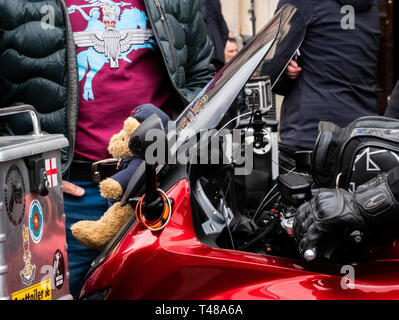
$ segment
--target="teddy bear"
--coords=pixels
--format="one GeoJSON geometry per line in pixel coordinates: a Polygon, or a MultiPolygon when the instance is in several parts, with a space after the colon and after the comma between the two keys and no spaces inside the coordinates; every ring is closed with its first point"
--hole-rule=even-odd
{"type": "Polygon", "coordinates": [[[117,173],[112,176],[101,181],[99,186],[101,195],[107,199],[113,200],[118,199],[108,209],[100,219],[96,221],[86,220],[79,221],[71,226],[71,230],[74,237],[85,246],[100,251],[111,241],[124,224],[135,214],[133,207],[129,204],[122,207],[119,200],[122,196],[131,178],[143,160],[138,158],[133,155],[129,148],[129,141],[131,136],[144,120],[153,114],[157,114],[163,122],[164,128],[166,128],[170,119],[165,113],[158,108],[150,104],[145,104],[134,109],[131,114],[124,122],[122,130],[118,133],[112,136],[109,143],[108,150],[113,158],[119,159],[119,163],[117,173]]]}

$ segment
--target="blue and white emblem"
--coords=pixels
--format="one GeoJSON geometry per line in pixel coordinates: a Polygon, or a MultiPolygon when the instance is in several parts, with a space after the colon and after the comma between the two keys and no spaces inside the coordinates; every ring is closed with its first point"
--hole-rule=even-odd
{"type": "Polygon", "coordinates": [[[30,234],[32,239],[35,244],[39,243],[42,237],[43,231],[43,212],[39,201],[34,199],[30,205],[29,212],[29,224],[30,234]]]}

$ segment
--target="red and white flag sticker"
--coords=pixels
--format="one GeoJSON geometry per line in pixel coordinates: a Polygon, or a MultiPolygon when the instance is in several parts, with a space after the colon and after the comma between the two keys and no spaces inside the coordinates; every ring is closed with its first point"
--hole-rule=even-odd
{"type": "Polygon", "coordinates": [[[57,186],[57,173],[56,162],[56,158],[52,158],[50,159],[46,159],[45,161],[45,165],[46,173],[48,181],[50,187],[54,187],[57,186]]]}

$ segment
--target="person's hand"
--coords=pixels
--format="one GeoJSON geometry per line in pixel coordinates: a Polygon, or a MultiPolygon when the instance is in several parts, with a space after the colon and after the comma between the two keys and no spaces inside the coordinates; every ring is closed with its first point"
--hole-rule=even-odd
{"type": "Polygon", "coordinates": [[[288,66],[287,65],[286,73],[289,78],[294,80],[297,79],[302,71],[302,69],[295,60],[291,60],[288,66]]]}
{"type": "Polygon", "coordinates": [[[63,188],[63,192],[70,195],[78,197],[80,197],[84,195],[85,191],[84,189],[68,181],[63,180],[62,183],[63,188]]]}
{"type": "Polygon", "coordinates": [[[300,207],[294,221],[293,227],[295,236],[299,243],[299,252],[308,260],[312,260],[317,257],[322,257],[326,254],[330,253],[331,249],[335,247],[344,236],[347,231],[362,230],[366,228],[366,221],[360,213],[355,203],[353,194],[343,189],[321,189],[319,193],[309,202],[300,207]]]}
{"type": "Polygon", "coordinates": [[[317,257],[323,257],[328,250],[335,247],[344,238],[345,234],[355,231],[360,231],[367,235],[381,228],[388,228],[395,229],[399,224],[399,205],[392,193],[389,186],[387,175],[384,172],[375,178],[357,188],[355,194],[342,189],[322,189],[310,202],[306,203],[300,207],[294,221],[293,227],[295,236],[299,243],[299,251],[306,259],[311,260],[317,257]]]}

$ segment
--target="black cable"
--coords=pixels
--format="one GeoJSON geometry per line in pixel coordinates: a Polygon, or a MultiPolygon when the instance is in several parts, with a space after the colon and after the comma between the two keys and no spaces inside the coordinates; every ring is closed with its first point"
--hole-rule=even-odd
{"type": "MultiPolygon", "coordinates": [[[[259,211],[260,213],[275,197],[281,194],[278,192],[276,192],[262,207],[261,206],[259,211]]],[[[253,219],[254,220],[255,218],[255,214],[253,219]]]]}
{"type": "Polygon", "coordinates": [[[246,129],[247,130],[250,128],[254,117],[255,112],[255,108],[252,108],[251,117],[246,129]]]}
{"type": "MultiPolygon", "coordinates": [[[[230,228],[229,224],[228,224],[227,220],[223,206],[226,207],[224,202],[223,199],[220,199],[221,202],[220,209],[224,218],[224,219],[226,226],[230,239],[233,251],[234,249],[235,251],[235,247],[232,234],[230,228]]],[[[227,212],[227,209],[226,210],[227,212]]]]}
{"type": "Polygon", "coordinates": [[[221,196],[222,198],[219,200],[221,201],[220,210],[222,213],[230,239],[232,245],[232,249],[235,250],[235,247],[233,238],[231,230],[226,217],[225,212],[223,209],[223,206],[225,206],[226,208],[225,199],[227,195],[230,190],[231,185],[233,178],[231,175],[229,183],[226,190],[226,196],[223,191],[222,189],[221,196]]]}
{"type": "MultiPolygon", "coordinates": [[[[263,207],[269,203],[268,201],[266,204],[264,204],[268,198],[277,186],[277,184],[275,184],[269,191],[263,199],[255,212],[255,213],[252,220],[254,221],[256,217],[263,208],[263,207]]],[[[272,199],[276,196],[274,195],[272,199]]],[[[279,194],[279,192],[275,193],[278,194],[279,194]]]]}
{"type": "Polygon", "coordinates": [[[243,251],[251,246],[260,240],[261,240],[274,229],[277,222],[275,220],[274,222],[270,224],[256,236],[246,244],[242,247],[239,249],[243,251]]]}

